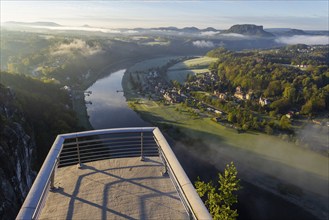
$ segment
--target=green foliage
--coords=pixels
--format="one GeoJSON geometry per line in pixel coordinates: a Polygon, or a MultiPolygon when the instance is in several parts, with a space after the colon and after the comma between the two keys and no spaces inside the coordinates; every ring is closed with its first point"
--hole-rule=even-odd
{"type": "Polygon", "coordinates": [[[266,134],[272,135],[274,132],[270,125],[266,125],[264,130],[266,134]]]}
{"type": "Polygon", "coordinates": [[[205,199],[206,201],[205,203],[208,208],[210,213],[215,220],[233,220],[237,218],[238,214],[237,210],[231,207],[238,202],[237,195],[233,194],[241,188],[240,181],[237,177],[237,171],[235,166],[233,162],[229,163],[231,164],[227,164],[223,174],[219,174],[219,179],[218,181],[219,187],[216,189],[212,182],[205,183],[199,179],[195,182],[195,186],[198,193],[200,197],[205,199]]]}
{"type": "Polygon", "coordinates": [[[292,103],[295,101],[296,93],[296,89],[293,87],[289,85],[287,86],[286,86],[283,93],[283,97],[289,100],[291,104],[292,103]]]}
{"type": "Polygon", "coordinates": [[[276,111],[277,112],[282,114],[287,112],[290,109],[291,105],[288,99],[284,98],[276,100],[272,103],[271,103],[270,107],[276,111]]]}
{"type": "Polygon", "coordinates": [[[281,83],[279,80],[275,80],[275,81],[270,82],[268,86],[264,92],[264,96],[266,97],[270,97],[277,96],[281,95],[282,92],[281,83]]]}
{"type": "Polygon", "coordinates": [[[177,80],[172,80],[171,82],[176,89],[180,89],[181,85],[180,84],[177,80]]]}
{"type": "Polygon", "coordinates": [[[291,127],[291,122],[289,118],[284,115],[284,116],[281,117],[279,125],[280,125],[281,129],[285,130],[289,130],[291,127]]]}
{"type": "Polygon", "coordinates": [[[313,97],[310,99],[302,106],[301,113],[306,114],[311,114],[313,112],[317,111],[321,111],[325,110],[326,106],[326,102],[325,97],[317,96],[319,97],[313,97]]]}
{"type": "Polygon", "coordinates": [[[236,123],[237,122],[237,118],[235,114],[232,112],[229,113],[227,118],[229,122],[236,123]]]}
{"type": "Polygon", "coordinates": [[[226,49],[222,47],[220,48],[219,48],[212,50],[206,54],[208,55],[207,56],[211,57],[215,57],[216,58],[224,54],[228,53],[230,52],[226,49]]]}

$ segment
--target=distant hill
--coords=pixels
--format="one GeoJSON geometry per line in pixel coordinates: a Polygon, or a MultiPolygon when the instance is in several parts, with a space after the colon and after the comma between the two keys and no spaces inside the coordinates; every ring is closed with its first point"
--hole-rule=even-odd
{"type": "Polygon", "coordinates": [[[52,22],[19,22],[13,21],[9,21],[4,23],[6,25],[15,25],[32,26],[47,26],[58,27],[62,25],[52,22]]]}
{"type": "Polygon", "coordinates": [[[265,37],[274,37],[274,35],[270,33],[263,30],[263,26],[259,26],[252,24],[243,24],[241,25],[237,24],[239,25],[234,25],[227,30],[222,31],[221,33],[232,33],[246,35],[250,36],[265,37]]]}
{"type": "Polygon", "coordinates": [[[292,36],[295,35],[309,35],[309,33],[307,33],[304,31],[299,29],[283,28],[275,28],[271,29],[267,29],[265,30],[276,35],[292,36]]]}
{"type": "Polygon", "coordinates": [[[308,34],[315,35],[325,35],[329,36],[329,31],[327,30],[322,30],[316,31],[318,30],[313,30],[311,31],[304,31],[308,34]]]}
{"type": "Polygon", "coordinates": [[[151,29],[163,31],[176,31],[180,30],[176,27],[170,26],[171,27],[166,27],[152,28],[151,29]]]}
{"type": "Polygon", "coordinates": [[[296,35],[307,35],[307,33],[302,30],[298,29],[292,29],[286,33],[289,33],[287,34],[296,35]]]}
{"type": "Polygon", "coordinates": [[[217,32],[218,30],[212,27],[207,27],[207,28],[200,30],[203,31],[210,31],[217,32]]]}
{"type": "Polygon", "coordinates": [[[200,33],[206,31],[210,31],[217,32],[218,30],[212,27],[208,27],[204,29],[200,29],[196,27],[189,27],[179,28],[171,26],[167,27],[163,27],[153,28],[135,28],[132,30],[139,31],[147,31],[151,30],[156,31],[168,31],[177,32],[192,33],[200,33]]]}
{"type": "Polygon", "coordinates": [[[200,29],[199,29],[195,27],[185,27],[181,29],[181,31],[186,32],[200,32],[200,29]]]}
{"type": "Polygon", "coordinates": [[[291,28],[268,28],[264,29],[264,30],[271,33],[282,32],[286,32],[291,30],[291,28]]]}
{"type": "MultiPolygon", "coordinates": [[[[131,30],[140,31],[147,31],[151,30],[158,31],[178,31],[180,30],[176,27],[175,27],[169,26],[171,27],[165,27],[149,28],[135,28],[131,30]]],[[[128,28],[127,30],[129,30],[128,28]]]]}
{"type": "Polygon", "coordinates": [[[302,35],[329,35],[329,31],[325,30],[303,30],[299,29],[285,28],[269,28],[264,30],[278,36],[285,36],[302,35]]]}

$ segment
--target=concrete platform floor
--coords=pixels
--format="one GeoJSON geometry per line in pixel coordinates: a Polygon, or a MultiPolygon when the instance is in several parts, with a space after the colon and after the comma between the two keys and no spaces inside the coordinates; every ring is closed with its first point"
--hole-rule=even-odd
{"type": "Polygon", "coordinates": [[[132,158],[112,159],[86,163],[81,170],[75,166],[71,166],[58,169],[56,174],[55,181],[56,190],[49,192],[45,205],[41,213],[40,219],[145,219],[188,219],[187,214],[173,184],[168,176],[162,176],[162,172],[164,168],[159,157],[150,157],[141,162],[139,158],[132,158]]]}

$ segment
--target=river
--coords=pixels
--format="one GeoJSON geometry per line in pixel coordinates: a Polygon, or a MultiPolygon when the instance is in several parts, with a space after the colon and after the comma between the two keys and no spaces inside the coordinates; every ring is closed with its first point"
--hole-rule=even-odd
{"type": "Polygon", "coordinates": [[[127,70],[123,69],[110,74],[104,78],[98,80],[90,87],[86,90],[92,92],[90,95],[85,97],[87,109],[87,112],[89,116],[89,120],[93,128],[96,129],[114,128],[121,127],[136,127],[149,126],[149,123],[147,123],[140,118],[137,113],[129,108],[123,95],[121,82],[125,71],[127,70]]]}
{"type": "MultiPolygon", "coordinates": [[[[86,104],[90,122],[94,129],[100,129],[122,127],[130,127],[153,126],[142,120],[138,114],[129,108],[123,95],[121,81],[126,69],[123,69],[109,74],[108,76],[98,80],[90,87],[86,90],[93,92],[90,95],[85,97],[86,103],[90,102],[93,104],[86,104]]],[[[239,194],[238,210],[240,215],[239,219],[309,219],[317,219],[306,211],[288,201],[254,185],[243,181],[243,188],[239,194]]],[[[207,176],[211,179],[217,176],[218,170],[208,161],[202,160],[188,149],[184,146],[180,146],[169,139],[175,153],[189,177],[194,181],[197,176],[207,176]]]]}

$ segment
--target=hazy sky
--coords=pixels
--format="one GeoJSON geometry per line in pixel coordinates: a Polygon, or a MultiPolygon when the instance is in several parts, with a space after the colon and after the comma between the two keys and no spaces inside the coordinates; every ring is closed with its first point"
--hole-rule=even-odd
{"type": "Polygon", "coordinates": [[[266,28],[283,27],[297,28],[307,30],[329,30],[328,20],[329,6],[328,0],[322,1],[317,0],[285,1],[284,0],[252,1],[247,0],[241,1],[130,1],[25,1],[11,1],[1,0],[1,22],[12,21],[23,21],[27,22],[40,21],[52,21],[63,25],[78,26],[86,24],[99,27],[120,28],[150,27],[169,26],[183,27],[192,26],[202,28],[211,26],[220,29],[226,29],[235,24],[253,24],[262,25],[266,28]]]}

